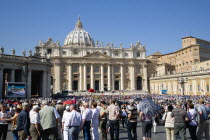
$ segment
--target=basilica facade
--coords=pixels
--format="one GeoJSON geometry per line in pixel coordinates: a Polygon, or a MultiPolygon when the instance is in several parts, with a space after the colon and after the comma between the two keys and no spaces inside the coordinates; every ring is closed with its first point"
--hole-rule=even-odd
{"type": "Polygon", "coordinates": [[[59,41],[55,42],[50,38],[45,42],[40,41],[38,46],[34,49],[43,57],[50,57],[52,65],[51,72],[52,88],[54,93],[59,92],[63,90],[74,91],[86,91],[89,89],[94,89],[98,91],[128,90],[132,91],[136,90],[143,91],[148,91],[148,81],[147,66],[146,51],[145,47],[139,41],[135,44],[131,44],[129,47],[125,48],[120,43],[119,47],[114,47],[114,43],[108,43],[104,44],[98,41],[94,42],[94,40],[90,34],[83,29],[83,25],[79,17],[74,30],[69,33],[66,37],[63,45],[61,46],[59,41]]]}

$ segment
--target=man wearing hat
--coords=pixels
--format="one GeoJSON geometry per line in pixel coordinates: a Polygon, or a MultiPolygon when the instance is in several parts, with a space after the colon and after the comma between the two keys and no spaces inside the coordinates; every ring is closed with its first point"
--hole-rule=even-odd
{"type": "Polygon", "coordinates": [[[176,108],[172,110],[171,116],[174,117],[174,140],[177,140],[180,133],[181,139],[182,140],[186,140],[186,120],[188,120],[187,116],[187,112],[183,109],[181,108],[182,104],[179,100],[176,105],[176,108]]]}
{"type": "Polygon", "coordinates": [[[64,140],[68,140],[68,131],[69,127],[68,129],[69,123],[70,110],[70,106],[66,106],[66,112],[65,110],[63,115],[62,122],[62,126],[63,136],[64,140]]]}
{"type": "Polygon", "coordinates": [[[17,128],[19,140],[26,140],[26,139],[30,140],[31,139],[30,130],[29,132],[30,126],[30,117],[29,119],[30,104],[28,103],[23,103],[22,106],[23,110],[19,113],[17,121],[17,128]]]}
{"type": "Polygon", "coordinates": [[[198,108],[198,110],[200,117],[200,121],[198,127],[197,136],[198,140],[201,140],[204,132],[205,135],[205,139],[208,140],[209,140],[209,124],[208,119],[209,119],[208,117],[210,113],[210,109],[204,105],[204,99],[200,99],[199,101],[200,105],[198,108]]]}
{"type": "Polygon", "coordinates": [[[127,126],[128,130],[128,136],[129,140],[137,140],[137,135],[136,131],[137,123],[137,108],[134,104],[134,99],[131,99],[130,102],[130,104],[127,109],[128,117],[128,122],[127,126]],[[133,131],[133,137],[131,132],[131,131],[133,131]]]}
{"type": "Polygon", "coordinates": [[[40,120],[43,131],[42,129],[42,136],[41,134],[42,140],[57,140],[58,138],[58,132],[56,126],[57,128],[57,122],[59,122],[59,119],[60,117],[58,113],[55,108],[52,107],[48,105],[50,103],[46,100],[43,100],[42,102],[42,106],[43,106],[40,112],[39,111],[40,115],[40,120]]]}
{"type": "MultiPolygon", "coordinates": [[[[58,99],[57,104],[55,107],[57,111],[60,116],[60,122],[62,119],[65,108],[62,103],[62,100],[59,100],[58,99]]],[[[61,130],[60,132],[62,126],[60,125],[63,123],[59,122],[57,128],[58,126],[58,136],[61,140],[62,137],[61,134],[61,130]]]]}
{"type": "Polygon", "coordinates": [[[30,127],[30,131],[32,138],[32,140],[41,140],[41,136],[40,121],[40,114],[39,116],[40,107],[38,105],[34,105],[32,109],[29,114],[30,116],[30,120],[31,124],[30,127]]]}

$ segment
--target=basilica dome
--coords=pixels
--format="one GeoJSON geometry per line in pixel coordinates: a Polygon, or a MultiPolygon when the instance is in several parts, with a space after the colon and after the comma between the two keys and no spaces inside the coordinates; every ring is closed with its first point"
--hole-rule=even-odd
{"type": "Polygon", "coordinates": [[[69,45],[84,46],[94,46],[94,41],[88,32],[83,29],[83,25],[79,18],[76,24],[75,29],[66,36],[64,43],[64,45],[69,45]]]}

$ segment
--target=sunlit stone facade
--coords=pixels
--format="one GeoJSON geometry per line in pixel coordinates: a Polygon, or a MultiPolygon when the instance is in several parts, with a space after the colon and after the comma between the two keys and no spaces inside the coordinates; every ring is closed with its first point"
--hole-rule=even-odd
{"type": "Polygon", "coordinates": [[[210,81],[210,42],[190,36],[188,37],[182,38],[182,49],[178,50],[178,51],[163,55],[159,53],[158,55],[156,54],[153,56],[146,57],[155,64],[157,65],[153,68],[156,70],[152,72],[150,79],[150,89],[151,93],[163,93],[163,90],[167,91],[168,94],[174,94],[197,95],[210,95],[210,89],[209,91],[210,81]],[[180,80],[182,80],[182,85],[180,80]]]}
{"type": "Polygon", "coordinates": [[[131,90],[148,91],[148,83],[147,66],[146,51],[145,47],[139,41],[135,44],[131,44],[129,48],[123,48],[122,42],[118,47],[114,47],[114,43],[109,43],[103,44],[102,42],[94,41],[88,32],[84,30],[82,22],[78,19],[74,30],[68,34],[64,41],[64,45],[62,47],[59,41],[55,42],[50,38],[45,42],[40,41],[38,46],[36,47],[36,51],[40,52],[41,56],[48,57],[51,59],[52,65],[51,74],[53,82],[53,90],[55,93],[63,90],[76,91],[86,91],[89,89],[94,89],[100,91],[127,90],[131,90]]]}

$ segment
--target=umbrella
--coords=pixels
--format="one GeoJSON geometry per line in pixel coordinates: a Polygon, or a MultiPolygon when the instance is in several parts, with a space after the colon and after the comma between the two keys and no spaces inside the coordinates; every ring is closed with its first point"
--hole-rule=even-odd
{"type": "Polygon", "coordinates": [[[64,102],[63,101],[63,105],[70,104],[74,104],[74,100],[68,100],[64,102]]]}
{"type": "Polygon", "coordinates": [[[94,92],[94,89],[89,89],[88,91],[90,92],[94,92]]]}
{"type": "Polygon", "coordinates": [[[13,103],[14,105],[23,104],[21,102],[15,102],[13,103]]]}
{"type": "Polygon", "coordinates": [[[138,107],[141,111],[142,112],[146,115],[150,116],[151,117],[152,117],[159,113],[160,109],[160,106],[154,103],[155,102],[150,99],[146,98],[146,99],[141,100],[139,104],[139,107],[138,107]]]}

